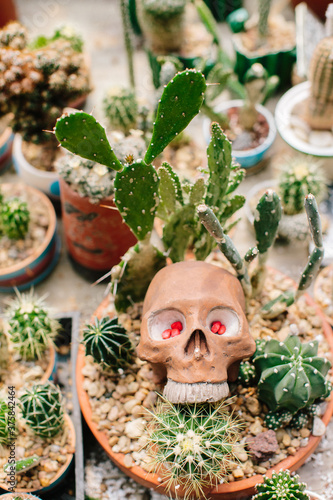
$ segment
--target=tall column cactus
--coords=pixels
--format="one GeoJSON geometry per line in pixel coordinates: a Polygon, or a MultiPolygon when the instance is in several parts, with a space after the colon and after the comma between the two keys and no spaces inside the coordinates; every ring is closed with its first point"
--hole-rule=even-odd
{"type": "Polygon", "coordinates": [[[259,8],[258,32],[261,37],[266,37],[268,33],[268,21],[270,9],[272,1],[273,0],[258,0],[259,4],[258,6],[259,8]]]}
{"type": "Polygon", "coordinates": [[[125,46],[127,57],[129,77],[131,88],[134,89],[135,87],[134,66],[133,63],[133,46],[131,34],[130,19],[129,20],[128,0],[120,0],[121,13],[122,19],[123,31],[125,46]]]}

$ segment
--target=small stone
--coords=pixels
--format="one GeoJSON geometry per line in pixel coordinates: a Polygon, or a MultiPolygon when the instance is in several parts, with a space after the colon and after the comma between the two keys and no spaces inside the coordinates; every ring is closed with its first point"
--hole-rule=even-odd
{"type": "Polygon", "coordinates": [[[303,428],[301,429],[300,430],[300,436],[303,438],[309,437],[309,436],[311,433],[309,429],[307,428],[303,428]]]}
{"type": "Polygon", "coordinates": [[[138,401],[134,399],[132,399],[128,401],[123,405],[125,411],[127,414],[131,414],[134,407],[138,405],[138,401]]]}
{"type": "Polygon", "coordinates": [[[295,455],[296,453],[296,448],[291,446],[287,448],[287,451],[289,455],[295,455]]]}
{"type": "Polygon", "coordinates": [[[139,439],[142,434],[144,430],[146,424],[146,420],[142,418],[139,418],[132,421],[127,422],[125,426],[125,433],[129,438],[134,439],[139,439]]]}
{"type": "Polygon", "coordinates": [[[119,439],[117,444],[119,448],[119,451],[123,453],[128,453],[130,450],[130,439],[126,436],[121,436],[119,439]]]}
{"type": "Polygon", "coordinates": [[[256,468],[256,472],[260,474],[265,474],[267,472],[267,468],[261,466],[257,466],[256,468]]]}
{"type": "Polygon", "coordinates": [[[124,463],[125,467],[129,468],[133,466],[134,464],[133,460],[131,456],[131,455],[126,454],[128,455],[125,455],[124,459],[124,463]]]}
{"type": "Polygon", "coordinates": [[[44,470],[47,472],[55,472],[59,469],[59,465],[57,461],[55,461],[47,460],[43,466],[44,470]]]}
{"type": "Polygon", "coordinates": [[[285,432],[282,439],[282,442],[285,447],[287,447],[291,445],[291,438],[287,432],[285,432]]]}
{"type": "Polygon", "coordinates": [[[139,387],[139,386],[138,382],[132,381],[127,387],[128,394],[134,394],[138,391],[139,387]]]}
{"type": "Polygon", "coordinates": [[[257,416],[260,414],[261,410],[261,406],[257,398],[252,396],[249,396],[249,397],[245,399],[245,405],[248,410],[253,416],[257,416]]]}
{"type": "Polygon", "coordinates": [[[232,473],[235,479],[240,479],[244,477],[244,473],[243,469],[239,468],[238,468],[236,469],[235,469],[232,473]]]}
{"type": "Polygon", "coordinates": [[[258,460],[265,460],[269,458],[276,453],[279,447],[275,434],[274,430],[271,430],[260,433],[253,438],[248,436],[247,440],[249,451],[254,458],[258,460]]]}
{"type": "Polygon", "coordinates": [[[248,455],[246,451],[242,445],[238,444],[236,444],[233,448],[233,452],[234,454],[240,461],[245,462],[248,460],[248,455]]]}
{"type": "Polygon", "coordinates": [[[118,443],[118,437],[116,436],[112,436],[109,440],[109,442],[108,440],[110,446],[112,447],[118,443]]]}
{"type": "Polygon", "coordinates": [[[263,427],[258,419],[256,419],[256,421],[249,427],[249,431],[255,436],[256,436],[263,432],[263,427]]]}
{"type": "Polygon", "coordinates": [[[316,437],[323,436],[326,430],[326,427],[324,423],[319,417],[315,416],[313,421],[313,425],[312,432],[313,436],[318,436],[316,437]]]}
{"type": "Polygon", "coordinates": [[[327,131],[320,131],[314,130],[310,132],[308,140],[309,144],[310,144],[317,147],[331,147],[333,144],[333,136],[331,132],[327,131]]]}
{"type": "Polygon", "coordinates": [[[117,406],[114,406],[110,411],[108,415],[108,420],[112,421],[110,422],[117,420],[119,414],[119,410],[117,406]]]}
{"type": "Polygon", "coordinates": [[[309,439],[308,437],[301,439],[300,442],[300,447],[306,447],[308,445],[309,439]]]}
{"type": "Polygon", "coordinates": [[[298,448],[300,444],[300,443],[299,439],[294,439],[292,440],[291,441],[291,446],[296,447],[294,448],[298,448]]]}

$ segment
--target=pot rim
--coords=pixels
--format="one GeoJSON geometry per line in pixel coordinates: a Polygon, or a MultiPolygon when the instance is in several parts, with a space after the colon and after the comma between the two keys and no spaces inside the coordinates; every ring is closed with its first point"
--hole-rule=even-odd
{"type": "Polygon", "coordinates": [[[14,135],[12,131],[11,127],[7,126],[1,135],[0,138],[0,148],[4,146],[7,141],[10,140],[11,136],[14,135]]]}
{"type": "Polygon", "coordinates": [[[25,170],[35,177],[43,178],[49,181],[54,181],[58,180],[58,174],[56,171],[52,172],[44,171],[37,168],[30,164],[25,157],[22,150],[22,144],[23,140],[21,135],[18,133],[16,133],[14,138],[13,145],[13,154],[20,165],[23,165],[25,170]]]}
{"type": "MultiPolygon", "coordinates": [[[[319,272],[315,280],[314,285],[314,289],[313,294],[314,292],[314,298],[316,301],[316,303],[320,304],[316,297],[318,296],[319,282],[320,275],[324,272],[325,269],[329,268],[333,268],[333,264],[332,263],[322,268],[319,272]]],[[[325,317],[329,324],[333,327],[333,316],[332,318],[325,313],[325,310],[323,310],[325,317]]]]}
{"type": "Polygon", "coordinates": [[[333,146],[327,147],[314,146],[296,137],[292,129],[289,124],[291,113],[295,105],[302,102],[309,97],[311,83],[307,81],[294,86],[282,95],[282,96],[277,103],[275,110],[275,120],[278,132],[284,141],[290,146],[296,150],[306,154],[321,157],[333,157],[333,146]]]}
{"type": "MultiPolygon", "coordinates": [[[[265,118],[269,126],[269,130],[268,134],[263,143],[256,147],[245,151],[239,150],[232,148],[232,155],[239,159],[255,156],[267,150],[273,143],[276,137],[277,131],[273,114],[265,107],[261,104],[257,104],[256,107],[257,111],[262,114],[265,118]]],[[[242,99],[236,99],[232,100],[228,100],[220,103],[213,108],[217,112],[223,112],[227,110],[232,107],[236,107],[239,108],[243,106],[244,102],[242,99]]],[[[211,121],[209,118],[205,118],[203,122],[203,129],[205,138],[207,143],[211,142],[210,141],[210,127],[211,121]]]]}
{"type": "Polygon", "coordinates": [[[288,47],[269,51],[262,54],[255,52],[251,52],[247,51],[244,46],[241,39],[241,33],[232,33],[232,39],[234,50],[245,57],[250,61],[253,60],[255,63],[258,59],[262,59],[268,56],[276,56],[282,53],[292,53],[296,48],[296,42],[288,47]]]}
{"type": "MultiPolygon", "coordinates": [[[[54,208],[50,200],[44,193],[37,189],[31,186],[21,183],[13,184],[15,183],[6,183],[2,186],[10,185],[8,184],[23,186],[27,190],[32,192],[36,195],[38,195],[46,207],[49,214],[49,224],[43,241],[40,246],[36,248],[37,255],[43,253],[51,241],[56,231],[56,226],[57,222],[56,215],[54,208]]],[[[6,268],[0,269],[0,279],[5,277],[8,274],[16,272],[30,265],[36,258],[36,254],[26,258],[18,263],[6,268]]]]}
{"type": "MultiPolygon", "coordinates": [[[[87,392],[83,388],[83,378],[82,371],[85,355],[84,348],[81,344],[78,354],[76,369],[76,380],[78,397],[82,413],[90,429],[99,443],[114,463],[124,472],[130,477],[146,487],[153,488],[157,491],[163,494],[165,490],[161,485],[160,479],[158,473],[149,473],[140,467],[136,465],[130,468],[126,467],[124,460],[125,454],[113,452],[106,436],[102,431],[98,430],[98,425],[92,419],[92,412],[87,392]]],[[[257,474],[252,477],[211,488],[209,492],[211,498],[218,500],[223,497],[224,500],[235,499],[237,494],[248,496],[254,494],[254,486],[264,480],[262,475],[257,474]]],[[[318,437],[311,435],[307,446],[299,449],[294,456],[291,455],[268,470],[264,475],[271,475],[273,471],[286,470],[295,471],[301,466],[317,447],[322,437],[318,437]]],[[[333,335],[332,330],[323,313],[320,308],[308,294],[304,294],[308,304],[316,309],[316,314],[322,318],[322,328],[325,338],[329,345],[331,354],[333,354],[333,335]]],[[[332,395],[328,401],[325,413],[322,418],[326,427],[333,413],[333,399],[332,395]]],[[[99,317],[102,313],[103,309],[109,304],[110,296],[107,296],[102,302],[93,315],[99,317]]],[[[282,272],[273,269],[274,272],[285,276],[282,272]]]]}
{"type": "MultiPolygon", "coordinates": [[[[72,461],[74,455],[74,451],[73,453],[69,454],[65,463],[61,466],[59,470],[52,480],[52,482],[46,487],[42,487],[38,490],[34,489],[28,489],[20,488],[16,489],[15,494],[19,493],[23,493],[32,494],[35,492],[37,493],[41,492],[45,489],[51,489],[53,484],[58,481],[68,468],[72,461]]],[[[71,439],[70,443],[74,450],[76,446],[76,434],[75,430],[74,425],[69,415],[65,413],[64,417],[67,425],[69,427],[71,439]]],[[[0,487],[6,491],[8,491],[6,488],[4,483],[0,483],[0,487]]]]}

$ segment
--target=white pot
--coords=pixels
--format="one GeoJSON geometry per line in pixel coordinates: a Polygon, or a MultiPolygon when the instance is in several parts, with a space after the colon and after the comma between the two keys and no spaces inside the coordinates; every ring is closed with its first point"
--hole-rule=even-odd
{"type": "Polygon", "coordinates": [[[304,493],[308,494],[310,496],[310,500],[324,500],[326,499],[322,496],[309,490],[305,490],[304,493]]]}
{"type": "MultiPolygon", "coordinates": [[[[269,126],[269,132],[264,142],[255,148],[249,150],[243,151],[232,149],[232,155],[241,166],[244,169],[252,167],[261,161],[265,157],[267,152],[275,140],[276,134],[276,128],[274,118],[270,111],[259,103],[256,107],[257,111],[265,117],[269,126]]],[[[213,111],[225,113],[230,107],[243,107],[244,101],[240,99],[236,100],[232,100],[219,103],[213,111]]],[[[209,118],[205,118],[203,122],[203,131],[206,142],[209,144],[211,136],[210,135],[210,129],[211,121],[209,118]]]]}
{"type": "Polygon", "coordinates": [[[52,200],[60,200],[60,190],[58,176],[57,172],[44,171],[36,168],[29,163],[24,156],[22,150],[22,136],[16,133],[13,144],[13,162],[16,171],[25,183],[39,189],[49,196],[52,200]]]}

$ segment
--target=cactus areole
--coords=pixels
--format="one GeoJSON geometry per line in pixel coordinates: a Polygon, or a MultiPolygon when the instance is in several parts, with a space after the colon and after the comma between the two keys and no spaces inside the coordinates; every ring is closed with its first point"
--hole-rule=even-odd
{"type": "Polygon", "coordinates": [[[249,328],[245,315],[245,301],[243,291],[238,279],[225,270],[204,262],[196,261],[184,261],[165,267],[156,274],[149,287],[144,301],[141,331],[141,338],[138,348],[139,357],[150,362],[156,377],[160,382],[166,381],[164,396],[173,403],[215,402],[225,398],[229,391],[227,380],[236,380],[239,361],[252,355],[255,350],[255,343],[249,332],[249,328]]]}

